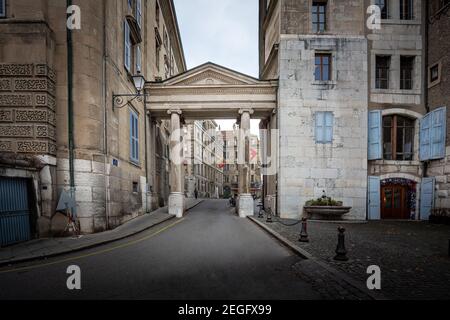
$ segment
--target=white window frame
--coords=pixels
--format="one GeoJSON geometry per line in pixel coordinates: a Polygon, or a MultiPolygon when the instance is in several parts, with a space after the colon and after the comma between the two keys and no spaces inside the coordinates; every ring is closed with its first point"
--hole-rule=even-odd
{"type": "Polygon", "coordinates": [[[124,23],[124,64],[127,71],[131,72],[132,53],[131,34],[130,27],[127,20],[125,20],[124,23]]]}

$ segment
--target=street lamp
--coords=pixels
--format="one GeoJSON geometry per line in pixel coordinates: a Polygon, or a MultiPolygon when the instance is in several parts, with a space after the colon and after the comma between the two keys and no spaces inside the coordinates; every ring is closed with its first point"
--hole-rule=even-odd
{"type": "Polygon", "coordinates": [[[135,100],[142,102],[142,98],[146,95],[142,93],[144,89],[145,83],[146,82],[144,76],[138,70],[137,74],[132,76],[132,80],[137,92],[136,94],[113,94],[113,109],[116,108],[122,108],[129,104],[131,102],[135,100]],[[126,97],[131,98],[125,102],[124,103],[124,98],[128,98],[126,97]]]}

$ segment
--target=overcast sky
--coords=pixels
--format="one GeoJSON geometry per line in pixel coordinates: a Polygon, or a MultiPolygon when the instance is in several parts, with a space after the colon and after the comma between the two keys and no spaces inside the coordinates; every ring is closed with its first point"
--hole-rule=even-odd
{"type": "MultiPolygon", "coordinates": [[[[188,69],[198,66],[209,61],[257,78],[259,73],[258,52],[258,0],[174,0],[188,69]]],[[[235,121],[218,121],[223,130],[229,130],[235,121]]],[[[252,131],[257,134],[258,128],[258,121],[252,121],[252,131]]]]}

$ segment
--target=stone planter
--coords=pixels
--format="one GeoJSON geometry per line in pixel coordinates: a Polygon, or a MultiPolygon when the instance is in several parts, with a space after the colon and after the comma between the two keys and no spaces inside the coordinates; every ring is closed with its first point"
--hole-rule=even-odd
{"type": "Polygon", "coordinates": [[[318,220],[342,220],[343,215],[348,214],[353,207],[333,206],[305,206],[304,209],[307,214],[309,219],[318,220]]]}

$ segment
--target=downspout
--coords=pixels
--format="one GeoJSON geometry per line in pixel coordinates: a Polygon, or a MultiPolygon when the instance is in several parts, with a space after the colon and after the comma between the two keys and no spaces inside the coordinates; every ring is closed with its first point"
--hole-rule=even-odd
{"type": "MultiPolygon", "coordinates": [[[[74,165],[74,130],[73,107],[73,51],[72,30],[68,27],[66,33],[67,37],[66,41],[67,47],[67,78],[68,100],[68,137],[69,165],[70,183],[71,195],[73,198],[75,188],[74,165]]],[[[72,0],[66,0],[67,9],[72,5],[72,0]]]]}
{"type": "MultiPolygon", "coordinates": [[[[424,91],[424,103],[427,114],[431,111],[428,103],[428,56],[429,40],[428,35],[429,29],[428,25],[429,21],[429,6],[428,2],[425,2],[424,5],[425,16],[422,20],[424,25],[424,32],[425,44],[423,69],[424,79],[424,85],[423,83],[424,91]]],[[[423,163],[423,178],[427,177],[428,166],[429,162],[427,161],[423,163]]]]}
{"type": "Polygon", "coordinates": [[[109,169],[108,171],[109,163],[109,157],[108,134],[108,115],[107,90],[108,86],[107,79],[107,71],[106,73],[108,54],[107,55],[106,38],[107,35],[106,30],[106,19],[107,15],[106,10],[106,0],[103,0],[103,39],[102,78],[103,84],[102,88],[103,104],[104,114],[103,112],[104,119],[103,117],[104,151],[104,164],[105,198],[105,217],[106,229],[109,230],[110,228],[109,215],[110,217],[110,194],[109,192],[110,188],[109,169]]]}

